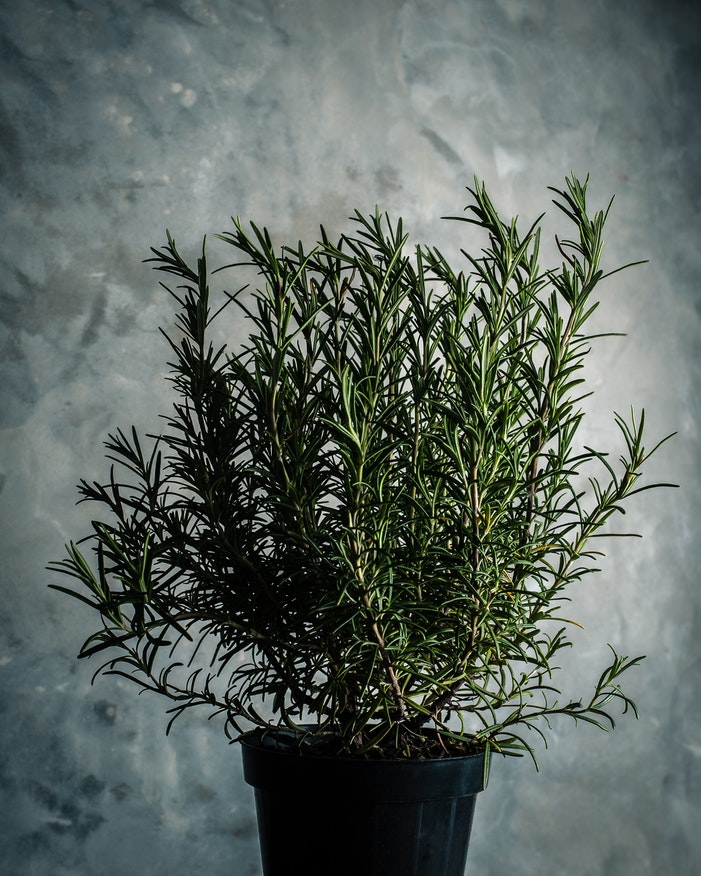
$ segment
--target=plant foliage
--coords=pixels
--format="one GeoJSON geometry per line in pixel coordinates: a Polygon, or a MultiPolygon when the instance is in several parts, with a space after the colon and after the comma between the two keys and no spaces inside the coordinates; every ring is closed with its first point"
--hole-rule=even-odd
{"type": "Polygon", "coordinates": [[[52,585],[94,607],[102,621],[79,655],[107,657],[100,670],[123,676],[174,700],[173,716],[202,703],[223,714],[232,737],[250,727],[310,724],[339,738],[344,753],[416,754],[429,727],[446,745],[468,743],[511,754],[534,750],[527,730],[542,732],[554,714],[611,727],[613,701],[636,709],[618,685],[620,675],[639,660],[613,654],[587,700],[564,700],[553,678],[556,657],[571,644],[560,610],[572,585],[594,570],[598,553],[590,541],[641,487],[639,473],[650,452],[643,446],[644,416],[614,417],[625,449],[618,462],[577,440],[587,388],[583,371],[593,338],[586,326],[597,305],[596,286],[607,277],[600,265],[607,210],[588,215],[585,184],[572,175],[553,201],[573,228],[569,239],[557,241],[562,263],[550,270],[538,264],[542,217],[524,232],[500,218],[483,185],[476,181],[464,221],[480,228],[486,245],[476,256],[466,251],[459,271],[434,246],[409,246],[401,220],[355,213],[353,231],[332,243],[322,226],[319,245],[275,248],[267,230],[234,219],[233,230],[219,237],[234,250],[233,272],[256,268],[259,288],[212,296],[205,247],[194,268],[181,257],[170,234],[163,249],[152,249],[156,270],[175,278],[176,331],[164,334],[171,348],[170,379],[178,395],[163,431],[145,447],[136,430],[118,431],[105,443],[113,466],[105,483],[80,482],[81,497],[102,507],[107,516],[92,523],[89,560],[79,541],[54,568],[75,579],[71,587],[52,585]],[[246,344],[235,350],[213,345],[210,328],[228,304],[238,308],[251,330],[246,344]]]}

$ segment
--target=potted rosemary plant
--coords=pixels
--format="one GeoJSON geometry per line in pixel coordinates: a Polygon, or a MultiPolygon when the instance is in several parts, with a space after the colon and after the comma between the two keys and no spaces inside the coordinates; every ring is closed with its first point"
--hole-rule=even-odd
{"type": "Polygon", "coordinates": [[[121,676],[173,700],[172,719],[200,704],[221,714],[228,735],[243,742],[245,777],[256,789],[265,873],[463,874],[475,794],[485,786],[490,753],[535,755],[533,732],[542,736],[552,715],[565,715],[603,727],[613,726],[612,705],[636,709],[619,685],[619,676],[639,661],[615,653],[583,700],[562,700],[552,673],[557,655],[571,643],[561,609],[575,583],[595,569],[592,540],[632,495],[651,487],[638,482],[645,459],[644,416],[615,417],[624,449],[618,462],[581,442],[586,361],[594,337],[588,329],[601,280],[602,237],[609,210],[588,213],[585,184],[572,175],[554,199],[573,233],[556,241],[562,258],[553,270],[539,266],[540,219],[524,232],[500,218],[483,185],[476,181],[464,221],[482,230],[485,248],[453,267],[435,246],[408,246],[401,220],[356,213],[354,230],[333,243],[322,227],[318,245],[273,247],[268,230],[239,222],[219,238],[235,255],[221,270],[257,272],[257,288],[212,294],[205,249],[194,267],[181,257],[171,236],[149,261],[175,279],[176,331],[164,333],[171,350],[170,377],[177,397],[161,434],[142,441],[135,427],[111,435],[105,445],[113,465],[105,482],[80,482],[81,497],[103,508],[86,540],[68,545],[66,558],[49,566],[74,578],[72,586],[51,585],[94,608],[100,620],[79,656],[102,656],[100,671],[121,676]],[[240,350],[212,343],[212,324],[236,307],[251,329],[240,350]]]}

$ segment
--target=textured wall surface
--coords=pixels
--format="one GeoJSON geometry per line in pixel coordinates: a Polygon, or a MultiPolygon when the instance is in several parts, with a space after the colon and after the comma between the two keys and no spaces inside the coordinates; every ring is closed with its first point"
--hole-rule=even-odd
{"type": "Polygon", "coordinates": [[[233,213],[267,224],[278,238],[314,238],[319,222],[339,231],[353,208],[371,211],[375,204],[403,215],[414,236],[452,245],[460,240],[438,217],[462,211],[474,173],[486,181],[499,208],[531,218],[549,207],[547,185],[561,185],[568,172],[591,173],[591,198],[602,206],[616,192],[607,250],[611,264],[648,258],[651,263],[612,280],[597,318],[602,329],[630,333],[603,343],[592,369],[597,386],[589,429],[604,443],[612,430],[611,409],[646,406],[652,436],[678,429],[679,437],[652,467],[653,476],[681,482],[683,490],[641,495],[626,524],[646,538],[612,542],[604,572],[582,587],[571,611],[586,623],[568,667],[575,688],[586,690],[604,664],[607,641],[648,659],[627,683],[640,708],[640,721],[624,718],[612,735],[557,722],[538,774],[528,761],[495,761],[490,788],[479,800],[469,867],[470,876],[636,876],[701,873],[701,594],[698,577],[700,371],[701,4],[643,0],[44,0],[0,0],[0,871],[11,876],[260,874],[252,793],[242,782],[239,751],[227,744],[219,725],[191,715],[164,737],[166,703],[108,677],[90,687],[92,668],[74,657],[91,617],[47,586],[46,562],[61,557],[64,542],[85,532],[89,509],[74,506],[76,480],[105,473],[101,441],[117,426],[152,428],[170,400],[163,376],[166,347],[156,328],[170,317],[170,303],[144,259],[170,228],[184,253],[195,256],[202,236],[225,230],[233,213]]]}

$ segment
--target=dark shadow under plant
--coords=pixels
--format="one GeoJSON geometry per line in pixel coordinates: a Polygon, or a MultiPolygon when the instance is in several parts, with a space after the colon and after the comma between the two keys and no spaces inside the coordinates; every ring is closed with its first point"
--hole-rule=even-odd
{"type": "Polygon", "coordinates": [[[644,449],[644,415],[615,418],[625,449],[618,462],[578,441],[585,395],[584,365],[594,339],[586,326],[597,305],[595,290],[611,274],[600,267],[607,210],[588,214],[585,185],[572,175],[554,201],[572,228],[570,239],[557,240],[562,263],[550,270],[539,266],[540,218],[524,232],[499,217],[483,185],[476,182],[465,218],[484,233],[484,249],[454,268],[435,246],[408,247],[401,219],[355,213],[355,230],[333,244],[322,227],[319,245],[274,248],[267,230],[235,220],[233,231],[219,236],[236,253],[227,270],[257,269],[259,288],[212,296],[204,246],[195,267],[183,261],[171,236],[150,261],[175,280],[176,332],[164,333],[171,349],[170,378],[178,396],[162,433],[145,448],[135,428],[114,433],[106,444],[113,466],[105,483],[80,482],[81,495],[106,511],[85,541],[91,556],[75,543],[53,568],[76,579],[72,588],[52,585],[94,607],[102,621],[79,654],[107,656],[99,671],[120,675],[174,700],[173,717],[201,703],[224,715],[233,738],[251,726],[311,726],[336,738],[339,752],[357,756],[414,756],[426,752],[427,730],[437,732],[441,753],[476,745],[508,754],[535,753],[526,731],[542,732],[551,716],[562,714],[603,727],[613,726],[612,704],[636,708],[618,685],[621,674],[640,660],[613,654],[587,700],[563,700],[552,674],[558,654],[571,644],[560,610],[571,586],[593,571],[600,552],[591,541],[633,495],[656,485],[639,485],[640,470],[653,451],[644,449]],[[211,325],[228,304],[237,307],[251,329],[242,349],[212,346],[211,325]]]}

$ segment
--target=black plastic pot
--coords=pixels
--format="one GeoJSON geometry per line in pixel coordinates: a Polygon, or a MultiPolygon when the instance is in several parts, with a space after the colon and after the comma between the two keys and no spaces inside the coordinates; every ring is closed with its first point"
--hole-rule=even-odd
{"type": "Polygon", "coordinates": [[[430,760],[363,760],[303,755],[276,747],[253,732],[242,739],[244,778],[255,790],[255,794],[264,876],[441,876],[463,876],[477,793],[485,788],[485,754],[430,760]]]}

